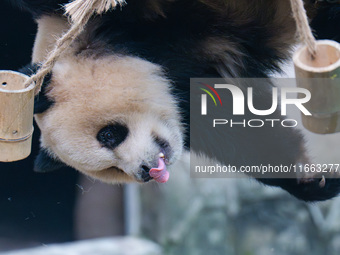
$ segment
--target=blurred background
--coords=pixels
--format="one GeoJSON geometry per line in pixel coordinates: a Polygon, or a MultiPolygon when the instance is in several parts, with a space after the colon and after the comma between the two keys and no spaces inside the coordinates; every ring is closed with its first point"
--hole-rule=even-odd
{"type": "MultiPolygon", "coordinates": [[[[266,187],[250,179],[191,179],[189,171],[189,155],[185,155],[171,170],[172,174],[168,183],[162,184],[151,183],[143,185],[107,185],[84,176],[69,168],[46,174],[33,173],[33,161],[38,152],[39,130],[35,127],[33,152],[29,158],[15,163],[0,163],[0,254],[96,254],[100,255],[109,254],[206,254],[265,255],[269,254],[282,255],[322,254],[331,255],[340,254],[340,198],[316,204],[307,204],[297,200],[279,189],[266,187]]],[[[0,24],[1,28],[0,53],[0,70],[17,70],[30,62],[30,57],[36,30],[36,25],[28,14],[13,9],[3,1],[0,1],[0,24]]],[[[315,162],[327,162],[340,163],[340,135],[315,135],[303,130],[308,141],[308,147],[315,162]]],[[[331,38],[339,40],[340,8],[337,3],[331,7],[326,6],[312,24],[320,38],[331,38]]],[[[292,77],[292,65],[288,63],[284,68],[286,72],[285,76],[292,77]]]]}

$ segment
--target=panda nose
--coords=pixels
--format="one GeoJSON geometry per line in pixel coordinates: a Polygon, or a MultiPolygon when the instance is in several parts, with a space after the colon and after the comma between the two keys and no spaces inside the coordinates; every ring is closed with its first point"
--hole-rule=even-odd
{"type": "Polygon", "coordinates": [[[150,167],[146,166],[148,165],[143,164],[140,167],[141,177],[145,183],[146,182],[147,182],[151,180],[152,178],[149,173],[150,169],[150,167]]]}

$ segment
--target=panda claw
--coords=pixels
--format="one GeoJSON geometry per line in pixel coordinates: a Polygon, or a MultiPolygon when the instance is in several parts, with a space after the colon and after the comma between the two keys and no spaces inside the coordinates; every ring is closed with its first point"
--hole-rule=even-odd
{"type": "Polygon", "coordinates": [[[320,188],[324,188],[326,184],[326,179],[324,175],[322,175],[322,179],[320,180],[319,185],[320,188]]]}

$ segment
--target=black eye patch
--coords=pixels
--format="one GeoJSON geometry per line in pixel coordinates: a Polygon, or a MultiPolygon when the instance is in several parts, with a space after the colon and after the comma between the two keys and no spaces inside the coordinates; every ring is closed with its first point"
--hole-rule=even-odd
{"type": "Polygon", "coordinates": [[[97,139],[100,143],[101,144],[106,147],[112,149],[116,147],[125,140],[128,134],[128,128],[125,126],[121,124],[114,124],[106,126],[99,131],[97,135],[97,139]]]}

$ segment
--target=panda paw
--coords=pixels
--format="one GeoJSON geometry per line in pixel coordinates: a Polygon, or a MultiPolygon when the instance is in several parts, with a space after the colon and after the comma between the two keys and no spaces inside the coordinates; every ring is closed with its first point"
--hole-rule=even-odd
{"type": "Polygon", "coordinates": [[[305,201],[323,201],[337,196],[340,192],[340,178],[327,178],[323,175],[321,176],[312,178],[302,179],[298,180],[296,184],[292,186],[290,190],[288,188],[287,191],[296,197],[305,201]]]}

